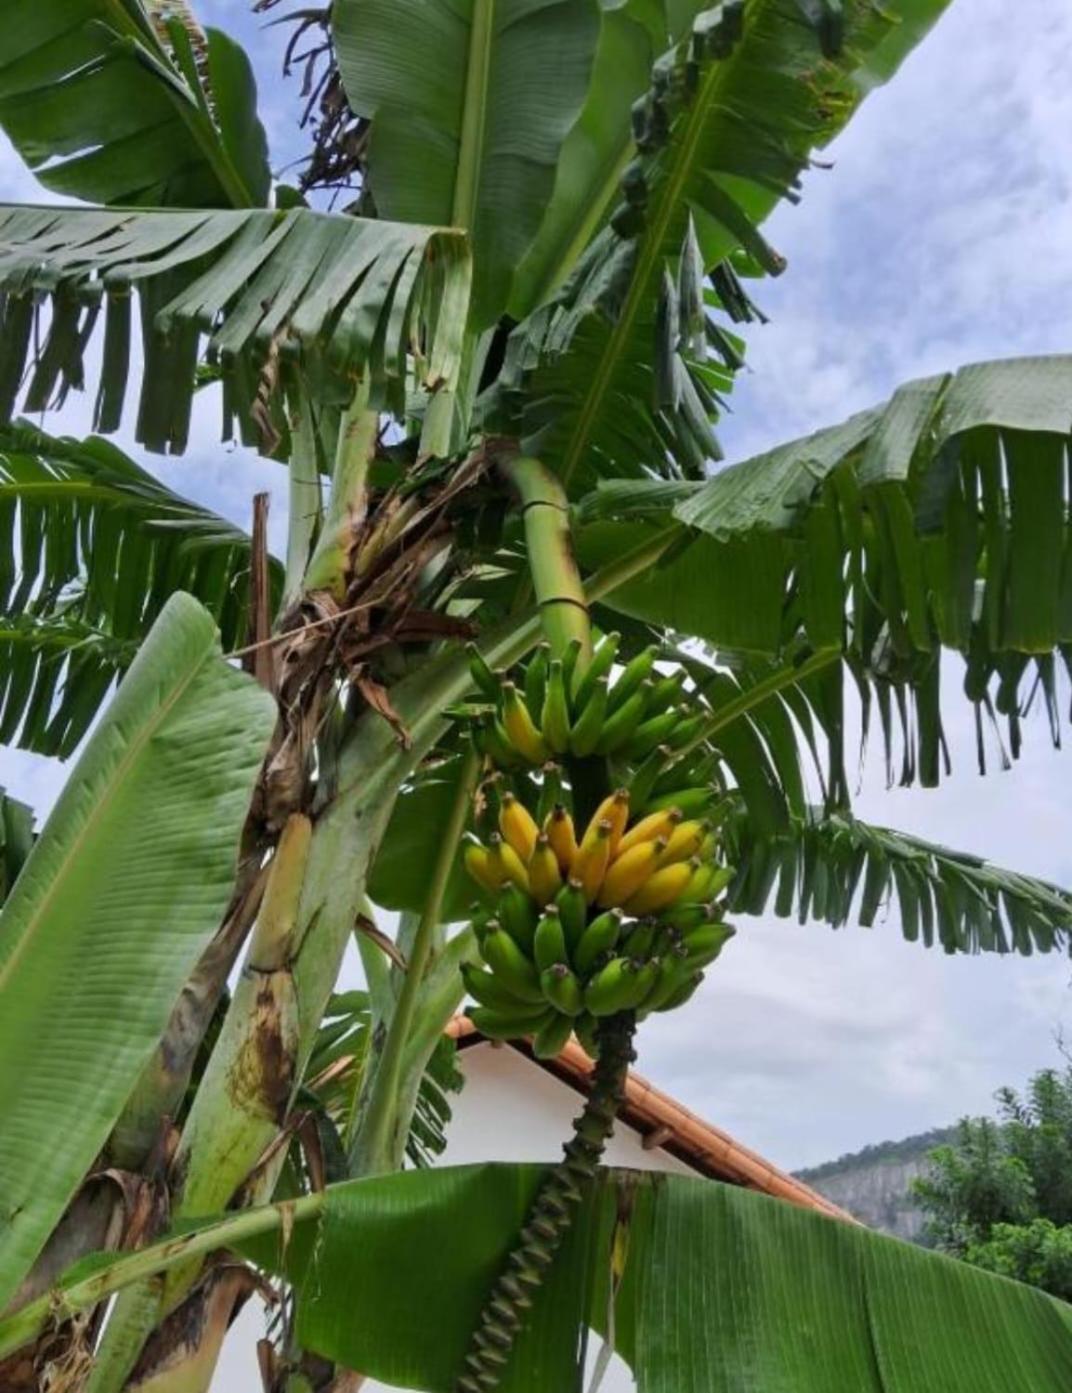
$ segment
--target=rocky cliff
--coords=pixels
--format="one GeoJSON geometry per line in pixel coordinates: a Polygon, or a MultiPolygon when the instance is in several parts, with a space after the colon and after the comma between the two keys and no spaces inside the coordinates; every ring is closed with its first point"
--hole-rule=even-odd
{"type": "Polygon", "coordinates": [[[924,1216],[910,1193],[911,1182],[925,1171],[927,1152],[951,1139],[953,1129],[937,1129],[897,1142],[884,1142],[819,1166],[798,1172],[800,1178],[872,1228],[912,1242],[923,1242],[924,1216]]]}

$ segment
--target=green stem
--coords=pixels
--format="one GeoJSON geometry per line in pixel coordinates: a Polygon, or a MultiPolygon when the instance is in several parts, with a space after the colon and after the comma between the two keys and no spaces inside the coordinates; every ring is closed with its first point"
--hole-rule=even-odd
{"type": "Polygon", "coordinates": [[[90,1309],[125,1288],[144,1281],[189,1261],[294,1223],[320,1216],[327,1196],[322,1192],[238,1213],[178,1237],[170,1237],[125,1256],[115,1258],[107,1267],[81,1279],[51,1290],[0,1323],[0,1359],[34,1338],[54,1316],[71,1316],[90,1309]]]}
{"type": "Polygon", "coordinates": [[[399,1092],[408,1041],[413,1028],[420,991],[435,945],[445,892],[469,811],[472,790],[478,770],[478,756],[472,750],[465,756],[455,800],[441,839],[425,903],[408,958],[406,975],[388,1028],[366,1112],[357,1129],[350,1155],[351,1175],[373,1175],[398,1168],[405,1140],[404,1129],[399,1128],[399,1092]]]}
{"type": "Polygon", "coordinates": [[[625,1096],[628,1069],[635,1056],[632,1045],[636,1024],[634,1013],[626,1012],[601,1020],[599,1028],[600,1055],[593,1072],[591,1093],[564,1149],[564,1158],[547,1174],[536,1195],[520,1235],[485,1303],[454,1393],[489,1393],[499,1385],[536,1290],[542,1285],[588,1186],[593,1180],[625,1096]]]}
{"type": "Polygon", "coordinates": [[[367,509],[366,489],[369,463],[376,444],[379,425],[379,413],[368,408],[368,384],[360,384],[350,405],[343,413],[338,430],[330,500],[324,525],[305,577],[305,589],[310,590],[329,590],[340,601],[344,597],[349,576],[351,554],[357,530],[365,520],[367,509]]]}
{"type": "Polygon", "coordinates": [[[303,591],[303,583],[320,525],[322,504],[315,429],[310,402],[304,394],[295,394],[291,408],[292,451],[289,465],[288,526],[284,607],[296,603],[303,591]]]}
{"type": "Polygon", "coordinates": [[[516,491],[522,505],[528,560],[542,625],[555,656],[561,656],[571,641],[577,639],[582,644],[578,670],[583,670],[592,656],[591,627],[585,590],[573,551],[568,500],[557,478],[537,458],[515,457],[501,462],[501,469],[516,491]]]}
{"type": "Polygon", "coordinates": [[[487,96],[491,63],[491,52],[494,30],[495,0],[473,0],[468,57],[457,167],[454,189],[451,221],[453,226],[469,230],[475,223],[485,133],[487,96]]]}

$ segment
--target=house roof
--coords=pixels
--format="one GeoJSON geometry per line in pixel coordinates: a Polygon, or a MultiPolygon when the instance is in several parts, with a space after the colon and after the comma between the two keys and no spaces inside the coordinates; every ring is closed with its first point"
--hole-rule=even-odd
{"type": "MultiPolygon", "coordinates": [[[[626,1099],[619,1116],[643,1136],[645,1148],[661,1148],[708,1177],[749,1188],[847,1222],[859,1222],[805,1183],[783,1171],[718,1128],[701,1119],[631,1069],[626,1083],[626,1099]]],[[[594,1065],[582,1047],[573,1038],[554,1060],[537,1060],[526,1041],[511,1041],[506,1047],[514,1049],[579,1093],[587,1094],[594,1065]]],[[[487,1041],[466,1016],[455,1016],[446,1030],[462,1049],[487,1041]]]]}

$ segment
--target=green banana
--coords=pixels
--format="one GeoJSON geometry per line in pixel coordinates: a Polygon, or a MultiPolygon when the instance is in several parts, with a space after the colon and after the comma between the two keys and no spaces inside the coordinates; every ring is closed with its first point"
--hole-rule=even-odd
{"type": "Polygon", "coordinates": [[[542,1009],[529,1010],[527,1014],[514,1014],[494,1010],[484,1007],[467,1007],[465,1013],[480,1033],[491,1039],[512,1039],[537,1033],[558,1014],[545,1004],[542,1009]]]}
{"type": "Polygon", "coordinates": [[[587,1011],[597,1017],[609,1015],[628,1009],[634,1001],[639,970],[625,957],[616,957],[599,970],[586,986],[584,1003],[587,1011]]]}
{"type": "Polygon", "coordinates": [[[667,1011],[675,1009],[688,1001],[698,988],[703,979],[703,972],[697,972],[682,983],[657,1009],[661,1011],[667,1011]]]}
{"type": "Polygon", "coordinates": [[[593,753],[603,731],[607,708],[608,682],[605,676],[596,681],[592,692],[577,718],[570,733],[569,746],[571,752],[575,757],[583,758],[593,753]]]}
{"type": "Polygon", "coordinates": [[[602,678],[608,678],[616,657],[621,637],[619,632],[611,632],[604,636],[583,674],[573,682],[573,704],[576,711],[582,710],[593,694],[596,682],[602,678]]]}
{"type": "Polygon", "coordinates": [[[470,674],[475,686],[493,702],[498,702],[500,693],[500,680],[487,663],[476,644],[470,641],[466,646],[470,674]]]}
{"type": "Polygon", "coordinates": [[[567,695],[572,689],[582,647],[581,639],[575,638],[569,641],[562,656],[564,682],[567,695]]]}
{"type": "Polygon", "coordinates": [[[498,977],[486,970],[472,964],[466,963],[461,966],[461,973],[467,992],[480,1005],[496,1011],[511,1014],[531,1014],[533,1010],[532,1004],[513,995],[498,977]]]}
{"type": "Polygon", "coordinates": [[[668,745],[660,745],[647,756],[629,781],[631,805],[634,809],[641,810],[645,809],[648,801],[671,753],[668,745]]]}
{"type": "Polygon", "coordinates": [[[522,762],[516,750],[512,747],[498,718],[493,716],[485,716],[480,724],[480,732],[482,752],[489,756],[495,764],[502,768],[515,768],[522,762]]]}
{"type": "Polygon", "coordinates": [[[560,659],[554,659],[550,662],[542,711],[539,721],[543,737],[553,753],[561,754],[568,752],[570,740],[570,715],[564,676],[563,663],[560,659]]]}
{"type": "Polygon", "coordinates": [[[682,936],[682,945],[688,953],[687,966],[692,971],[702,970],[717,958],[725,944],[736,934],[735,926],[722,923],[695,928],[682,936]]]}
{"type": "Polygon", "coordinates": [[[536,812],[537,820],[542,827],[556,805],[562,802],[562,766],[554,761],[548,761],[543,766],[541,772],[542,778],[536,812]]]}
{"type": "Polygon", "coordinates": [[[558,963],[569,963],[566,939],[557,905],[549,905],[545,910],[536,927],[533,945],[533,956],[537,969],[542,972],[558,963]]]}
{"type": "Polygon", "coordinates": [[[681,713],[676,707],[643,720],[631,736],[625,749],[626,757],[633,759],[642,759],[658,746],[669,743],[669,738],[681,721],[681,713]]]}
{"type": "Polygon", "coordinates": [[[579,881],[570,879],[559,891],[555,902],[559,912],[567,948],[570,954],[576,949],[585,931],[587,920],[587,900],[582,886],[579,881]]]}
{"type": "Polygon", "coordinates": [[[647,693],[642,689],[635,692],[605,720],[601,734],[595,745],[594,753],[601,755],[610,754],[621,748],[628,742],[642,719],[647,693]]]}
{"type": "Polygon", "coordinates": [[[533,1054],[540,1059],[552,1059],[558,1056],[565,1047],[572,1032],[572,1021],[570,1017],[556,1012],[546,1021],[536,1033],[532,1041],[533,1054]]]}
{"type": "Polygon", "coordinates": [[[634,961],[647,959],[653,951],[657,927],[655,920],[645,919],[633,926],[626,935],[622,943],[622,953],[634,961]]]}
{"type": "Polygon", "coordinates": [[[679,721],[667,741],[675,749],[682,748],[698,736],[710,722],[711,716],[705,711],[679,721]]]}
{"type": "Polygon", "coordinates": [[[719,914],[718,906],[710,901],[691,901],[672,905],[662,912],[659,916],[663,924],[681,933],[687,932],[698,927],[716,922],[719,914]]]}
{"type": "Polygon", "coordinates": [[[666,710],[677,702],[681,695],[685,674],[680,670],[673,674],[655,681],[649,695],[646,717],[651,717],[666,710]]]}
{"type": "Polygon", "coordinates": [[[629,661],[612,687],[610,694],[610,711],[615,712],[640,688],[642,683],[649,678],[653,668],[657,650],[654,646],[650,646],[629,661]]]}
{"type": "Polygon", "coordinates": [[[557,963],[541,972],[540,980],[545,997],[556,1009],[570,1017],[578,1016],[584,1008],[583,992],[577,977],[565,963],[557,963]]]}
{"type": "Polygon", "coordinates": [[[677,945],[662,957],[654,984],[642,1004],[644,1014],[663,1009],[665,1004],[679,989],[688,976],[688,970],[686,966],[687,952],[681,945],[677,945]]]}
{"type": "Polygon", "coordinates": [[[499,927],[493,929],[489,926],[480,948],[486,963],[509,991],[521,1000],[538,1004],[544,1000],[537,973],[534,965],[506,930],[499,927]]]}
{"type": "Polygon", "coordinates": [[[699,817],[708,811],[718,796],[718,791],[712,784],[701,787],[691,787],[665,793],[650,799],[645,806],[645,812],[654,812],[676,807],[680,809],[685,818],[699,817]]]}
{"type": "Polygon", "coordinates": [[[600,957],[615,948],[621,934],[624,915],[621,910],[611,909],[597,916],[585,929],[573,953],[573,964],[579,976],[583,979],[589,975],[600,957]]]}
{"type": "Polygon", "coordinates": [[[633,984],[633,992],[628,1001],[625,1009],[630,1009],[634,1010],[640,1008],[653,989],[658,980],[661,969],[661,960],[652,958],[640,965],[636,972],[633,984]]]}
{"type": "Polygon", "coordinates": [[[497,913],[500,924],[527,955],[531,955],[537,919],[536,906],[532,899],[513,882],[508,882],[501,889],[497,906],[497,913]]]}
{"type": "Polygon", "coordinates": [[[524,679],[524,692],[526,704],[532,719],[538,726],[540,722],[545,696],[547,673],[550,651],[550,645],[545,642],[538,646],[526,669],[524,679]]]}
{"type": "Polygon", "coordinates": [[[711,752],[696,760],[695,752],[688,759],[688,769],[684,767],[684,757],[669,756],[667,766],[655,782],[652,792],[655,797],[674,791],[683,784],[683,776],[687,776],[690,784],[696,786],[709,784],[716,776],[719,768],[719,758],[716,752],[711,752]]]}

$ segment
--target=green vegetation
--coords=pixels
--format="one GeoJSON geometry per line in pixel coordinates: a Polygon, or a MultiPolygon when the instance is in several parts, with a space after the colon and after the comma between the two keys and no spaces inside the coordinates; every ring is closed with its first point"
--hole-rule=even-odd
{"type": "Polygon", "coordinates": [[[1062,1071],[1042,1070],[1032,1077],[1023,1096],[1008,1087],[999,1092],[999,1119],[963,1119],[949,1141],[930,1152],[931,1173],[913,1186],[928,1215],[928,1232],[938,1248],[986,1270],[1027,1282],[1067,1301],[1072,1300],[1072,1066],[1062,1071]]]}

